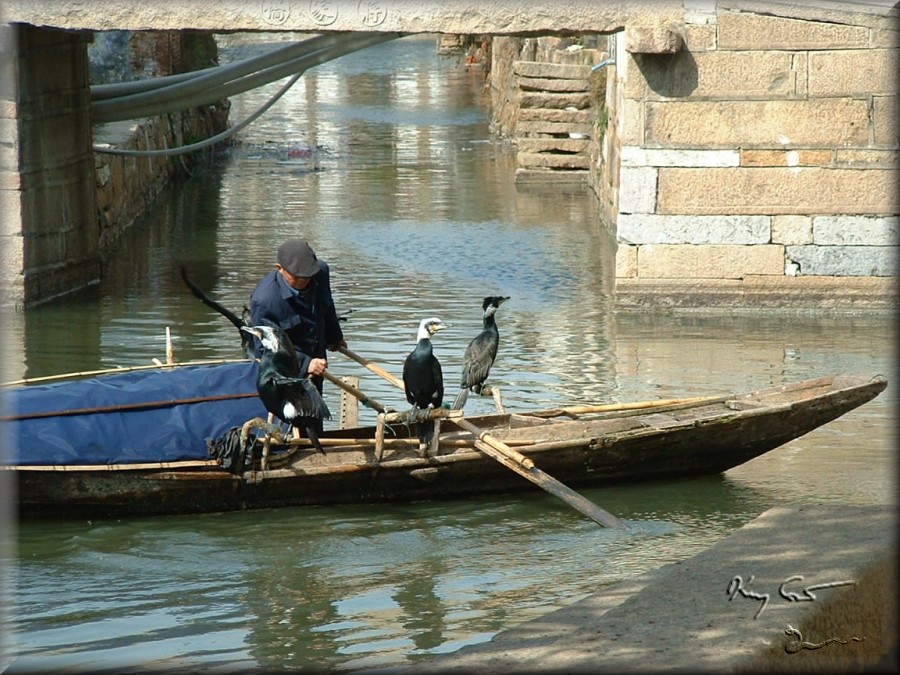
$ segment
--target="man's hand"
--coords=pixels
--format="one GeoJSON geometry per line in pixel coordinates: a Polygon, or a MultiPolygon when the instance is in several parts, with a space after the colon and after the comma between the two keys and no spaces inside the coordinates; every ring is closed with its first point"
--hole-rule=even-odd
{"type": "Polygon", "coordinates": [[[347,348],[347,343],[345,339],[341,339],[340,341],[327,345],[327,349],[330,351],[337,351],[341,348],[347,348]]]}
{"type": "Polygon", "coordinates": [[[321,376],[327,371],[327,359],[314,358],[310,360],[307,372],[310,375],[321,376]]]}

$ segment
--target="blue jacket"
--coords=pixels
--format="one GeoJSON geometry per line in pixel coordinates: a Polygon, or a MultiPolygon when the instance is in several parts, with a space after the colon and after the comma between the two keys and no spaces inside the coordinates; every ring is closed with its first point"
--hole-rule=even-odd
{"type": "MultiPolygon", "coordinates": [[[[330,285],[330,273],[328,265],[324,261],[318,260],[319,271],[304,291],[298,292],[290,287],[277,270],[270,271],[258,284],[251,295],[250,307],[252,323],[256,325],[270,321],[281,327],[288,335],[294,344],[303,377],[307,376],[309,363],[312,358],[326,358],[326,347],[343,339],[343,333],[337,316],[330,285]]],[[[257,355],[261,355],[261,345],[257,342],[257,355]]]]}

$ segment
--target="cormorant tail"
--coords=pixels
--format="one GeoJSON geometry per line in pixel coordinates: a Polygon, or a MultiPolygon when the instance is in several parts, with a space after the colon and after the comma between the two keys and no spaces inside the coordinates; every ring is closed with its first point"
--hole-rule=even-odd
{"type": "Polygon", "coordinates": [[[418,436],[421,443],[428,447],[431,445],[433,438],[435,425],[433,420],[429,419],[429,420],[418,423],[418,436]]]}
{"type": "Polygon", "coordinates": [[[464,387],[461,387],[452,405],[451,409],[456,410],[462,410],[465,405],[467,401],[468,395],[468,388],[464,387]]]}
{"type": "Polygon", "coordinates": [[[303,427],[305,432],[307,436],[311,441],[319,453],[326,455],[325,451],[320,442],[316,433],[314,426],[310,424],[303,427]]]}

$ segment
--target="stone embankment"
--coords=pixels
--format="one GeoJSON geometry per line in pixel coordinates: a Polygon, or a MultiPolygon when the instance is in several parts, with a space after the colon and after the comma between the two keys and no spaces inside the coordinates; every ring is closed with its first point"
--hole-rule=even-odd
{"type": "MultiPolygon", "coordinates": [[[[101,256],[111,249],[125,230],[148,210],[159,193],[171,180],[189,175],[191,166],[206,156],[203,152],[172,156],[143,156],[133,157],[95,152],[96,202],[99,231],[99,249],[101,256]]],[[[159,77],[206,68],[218,64],[217,46],[213,36],[187,31],[146,32],[116,31],[96,39],[89,53],[91,69],[97,78],[93,84],[159,77]]],[[[92,131],[94,147],[134,151],[157,151],[180,147],[218,134],[228,128],[228,103],[224,100],[218,105],[196,107],[170,114],[98,125],[92,131]]]]}
{"type": "Polygon", "coordinates": [[[516,181],[539,180],[587,182],[591,159],[590,146],[595,114],[591,88],[591,68],[587,65],[575,65],[528,61],[514,61],[513,66],[518,88],[517,157],[516,181]]]}

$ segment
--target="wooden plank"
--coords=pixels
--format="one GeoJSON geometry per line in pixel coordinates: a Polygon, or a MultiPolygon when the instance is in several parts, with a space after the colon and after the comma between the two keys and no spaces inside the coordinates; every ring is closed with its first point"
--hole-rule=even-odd
{"type": "Polygon", "coordinates": [[[151,462],[128,464],[63,465],[0,465],[0,470],[59,472],[88,471],[131,471],[153,469],[171,469],[208,467],[212,468],[220,466],[218,460],[192,460],[161,462],[151,462]]]}
{"type": "MultiPolygon", "coordinates": [[[[349,428],[355,428],[359,426],[359,400],[348,392],[342,390],[341,399],[340,424],[340,428],[344,429],[349,428]]],[[[348,384],[357,388],[359,387],[359,377],[355,376],[344,376],[342,379],[348,384]]]]}

